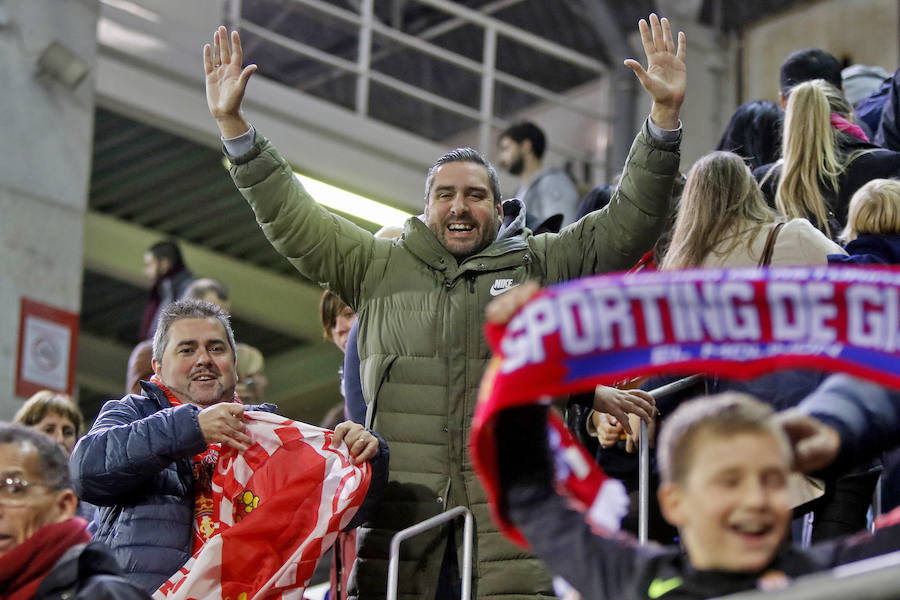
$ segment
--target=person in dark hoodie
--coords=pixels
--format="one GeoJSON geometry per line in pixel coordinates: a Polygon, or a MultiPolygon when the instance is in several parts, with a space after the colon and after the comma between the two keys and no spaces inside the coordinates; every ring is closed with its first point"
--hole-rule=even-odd
{"type": "Polygon", "coordinates": [[[162,240],[149,247],[143,257],[144,265],[143,269],[145,277],[152,283],[147,302],[141,321],[139,335],[141,340],[152,339],[155,333],[160,313],[163,308],[170,303],[181,298],[189,284],[194,280],[192,273],[188,270],[184,262],[180,248],[174,240],[162,240]]]}
{"type": "Polygon", "coordinates": [[[874,179],[859,189],[851,199],[848,211],[848,222],[840,237],[845,244],[847,255],[828,255],[829,263],[874,264],[900,264],[900,181],[892,179],[874,179]]]}

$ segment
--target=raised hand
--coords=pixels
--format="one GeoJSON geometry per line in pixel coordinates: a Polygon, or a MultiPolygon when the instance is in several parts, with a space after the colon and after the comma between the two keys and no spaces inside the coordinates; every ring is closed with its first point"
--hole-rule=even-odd
{"type": "Polygon", "coordinates": [[[639,30],[648,65],[646,71],[638,61],[631,59],[624,60],[624,64],[634,71],[641,84],[653,99],[651,117],[656,125],[666,129],[675,129],[678,125],[678,118],[685,94],[686,86],[686,69],[685,65],[686,41],[683,31],[678,33],[677,49],[668,19],[664,18],[660,20],[656,14],[650,14],[649,23],[642,18],[639,22],[639,30]]]}
{"type": "Polygon", "coordinates": [[[230,44],[227,29],[221,25],[213,35],[213,46],[206,44],[203,49],[203,58],[207,101],[210,112],[217,122],[224,138],[231,138],[243,134],[249,129],[249,125],[244,119],[241,113],[241,104],[250,77],[258,69],[254,63],[242,68],[243,56],[240,38],[237,31],[232,31],[230,44]]]}

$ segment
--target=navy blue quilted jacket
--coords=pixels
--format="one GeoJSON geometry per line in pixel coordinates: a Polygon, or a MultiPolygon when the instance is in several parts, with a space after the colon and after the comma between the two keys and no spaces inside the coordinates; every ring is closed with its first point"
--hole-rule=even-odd
{"type": "MultiPolygon", "coordinates": [[[[141,382],[146,396],[131,395],[107,402],[102,408],[92,428],[78,443],[69,462],[73,485],[78,497],[99,507],[99,522],[93,538],[111,548],[130,581],[151,593],[184,564],[191,554],[194,501],[192,470],[192,457],[207,447],[198,424],[199,408],[191,403],[172,408],[157,385],[141,382]]],[[[252,408],[274,412],[274,404],[252,408]]]]}

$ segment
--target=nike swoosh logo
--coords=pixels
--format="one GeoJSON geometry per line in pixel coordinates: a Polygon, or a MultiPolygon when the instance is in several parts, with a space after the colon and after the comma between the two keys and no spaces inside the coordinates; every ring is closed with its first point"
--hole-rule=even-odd
{"type": "Polygon", "coordinates": [[[517,286],[519,284],[514,284],[508,286],[497,288],[496,286],[492,286],[489,291],[492,296],[497,296],[517,286]]]}
{"type": "Polygon", "coordinates": [[[654,600],[675,589],[682,584],[682,578],[678,576],[663,580],[656,578],[653,579],[648,589],[648,597],[652,600],[654,600]]]}

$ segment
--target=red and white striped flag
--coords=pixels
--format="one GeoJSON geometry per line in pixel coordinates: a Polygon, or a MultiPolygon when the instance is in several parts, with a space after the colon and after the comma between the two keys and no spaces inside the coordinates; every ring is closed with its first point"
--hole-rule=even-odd
{"type": "Polygon", "coordinates": [[[249,450],[240,453],[226,445],[219,457],[213,479],[214,516],[219,533],[213,537],[153,595],[154,600],[300,600],[319,558],[333,543],[339,531],[350,522],[365,498],[371,477],[371,468],[368,462],[355,466],[350,461],[346,446],[332,447],[333,432],[264,412],[246,412],[247,433],[256,442],[249,450]]]}

